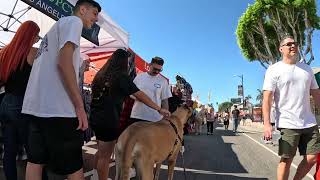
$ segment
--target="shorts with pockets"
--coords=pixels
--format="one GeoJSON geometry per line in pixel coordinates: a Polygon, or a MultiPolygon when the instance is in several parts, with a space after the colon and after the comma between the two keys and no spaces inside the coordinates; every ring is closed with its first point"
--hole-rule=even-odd
{"type": "Polygon", "coordinates": [[[82,149],[83,141],[83,132],[80,130],[75,130],[78,126],[78,122],[77,118],[64,118],[60,117],[44,118],[27,115],[30,119],[28,142],[29,151],[28,154],[28,161],[35,164],[46,164],[50,170],[57,174],[61,175],[65,175],[72,174],[77,171],[81,169],[83,165],[82,149]]]}
{"type": "Polygon", "coordinates": [[[279,140],[279,149],[278,153],[280,157],[287,158],[293,158],[296,153],[298,147],[301,156],[302,155],[307,155],[316,154],[320,152],[320,140],[318,126],[313,126],[313,127],[302,129],[285,129],[283,128],[279,129],[280,133],[281,133],[281,137],[279,140]]]}

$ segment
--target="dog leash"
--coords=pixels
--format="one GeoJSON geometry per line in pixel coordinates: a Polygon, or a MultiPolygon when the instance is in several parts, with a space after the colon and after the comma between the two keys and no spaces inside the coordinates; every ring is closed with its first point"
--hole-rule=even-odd
{"type": "Polygon", "coordinates": [[[187,180],[186,170],[185,166],[184,155],[185,148],[184,147],[184,141],[183,141],[180,152],[181,154],[182,162],[184,173],[184,179],[187,180]]]}
{"type": "MultiPolygon", "coordinates": [[[[184,157],[184,150],[185,152],[184,145],[184,141],[180,136],[178,133],[177,128],[170,120],[171,119],[167,119],[169,122],[171,126],[174,130],[181,144],[181,150],[180,150],[183,166],[184,172],[184,176],[185,180],[187,180],[186,170],[185,166],[184,157]]],[[[167,159],[173,154],[174,148],[177,145],[178,141],[176,138],[175,143],[173,149],[169,154],[167,158],[167,159]]]]}
{"type": "Polygon", "coordinates": [[[177,127],[168,119],[169,122],[171,126],[174,130],[177,136],[176,140],[175,138],[175,142],[172,149],[172,150],[169,154],[167,158],[167,159],[173,154],[175,147],[178,143],[178,138],[180,142],[183,146],[183,141],[179,134],[178,135],[177,127]]]}

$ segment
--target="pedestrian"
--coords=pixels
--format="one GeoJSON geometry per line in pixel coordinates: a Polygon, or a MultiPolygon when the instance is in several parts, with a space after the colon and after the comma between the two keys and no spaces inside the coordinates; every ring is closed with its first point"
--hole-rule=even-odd
{"type": "Polygon", "coordinates": [[[240,118],[240,112],[237,108],[237,105],[234,105],[234,110],[232,110],[231,115],[232,113],[233,125],[233,133],[236,133],[237,131],[238,126],[240,118]]]}
{"type": "Polygon", "coordinates": [[[206,110],[204,105],[201,105],[197,110],[196,108],[195,120],[195,133],[196,135],[200,135],[201,133],[202,128],[202,124],[203,124],[205,116],[206,116],[206,112],[205,112],[206,110]]]}
{"type": "Polygon", "coordinates": [[[119,124],[120,115],[125,97],[132,95],[140,102],[145,104],[156,111],[160,114],[168,117],[171,113],[167,110],[162,108],[152,101],[147,95],[137,88],[128,74],[128,62],[129,52],[118,48],[113,54],[106,64],[101,68],[95,77],[92,84],[92,98],[90,118],[90,124],[94,131],[98,142],[98,150],[96,158],[96,166],[98,173],[99,180],[107,180],[109,173],[109,163],[112,152],[113,152],[116,141],[120,135],[120,122],[119,124]]]}
{"type": "MultiPolygon", "coordinates": [[[[137,75],[134,80],[134,82],[138,88],[142,91],[155,103],[162,108],[169,110],[169,106],[168,99],[172,96],[169,85],[168,81],[163,76],[159,74],[163,69],[164,61],[161,57],[154,57],[151,61],[148,71],[137,75]]],[[[140,101],[135,101],[132,109],[131,116],[133,122],[143,121],[156,122],[161,120],[163,116],[155,110],[149,107],[140,101]]]]}
{"type": "Polygon", "coordinates": [[[225,129],[226,130],[228,130],[229,124],[229,110],[228,109],[224,111],[226,112],[223,113],[223,118],[225,129]]]}
{"type": "Polygon", "coordinates": [[[21,112],[23,100],[32,66],[37,50],[38,49],[32,47],[35,43],[39,41],[39,36],[40,28],[34,21],[27,21],[21,24],[10,43],[0,51],[0,81],[3,86],[4,84],[5,90],[3,100],[0,107],[0,120],[1,120],[4,144],[4,152],[3,163],[5,176],[7,180],[17,180],[17,175],[16,158],[19,152],[22,148],[26,148],[27,140],[27,134],[28,120],[21,112]],[[24,35],[28,33],[28,36],[24,35]]]}
{"type": "Polygon", "coordinates": [[[320,99],[320,91],[312,71],[309,65],[299,62],[298,43],[290,36],[284,36],[280,42],[279,50],[282,56],[282,60],[270,66],[267,70],[265,76],[263,88],[263,107],[264,129],[264,138],[269,141],[272,137],[272,127],[270,119],[270,113],[273,100],[275,105],[275,117],[276,127],[281,131],[281,137],[279,140],[279,149],[278,153],[281,158],[278,167],[277,176],[279,180],[288,180],[291,164],[298,148],[301,156],[303,156],[303,159],[300,163],[293,179],[295,180],[302,179],[306,175],[316,162],[316,154],[320,152],[320,144],[319,133],[317,123],[314,115],[312,114],[310,106],[310,93],[313,97],[317,105],[319,105],[320,99]]]}
{"type": "Polygon", "coordinates": [[[207,122],[207,135],[211,134],[212,136],[213,132],[213,126],[215,119],[215,114],[214,109],[215,108],[211,107],[210,106],[209,111],[206,116],[207,122]]]}
{"type": "Polygon", "coordinates": [[[82,150],[83,140],[83,131],[88,128],[87,114],[86,114],[79,87],[79,72],[81,63],[80,54],[80,40],[83,27],[89,29],[98,20],[98,14],[101,10],[100,4],[92,0],[79,0],[75,5],[72,16],[64,17],[60,18],[51,28],[43,38],[34,63],[32,69],[28,83],[23,103],[22,112],[29,115],[30,121],[28,143],[28,161],[26,171],[26,180],[40,180],[43,165],[47,165],[50,170],[55,173],[61,175],[66,175],[69,180],[84,180],[83,168],[82,150]]]}

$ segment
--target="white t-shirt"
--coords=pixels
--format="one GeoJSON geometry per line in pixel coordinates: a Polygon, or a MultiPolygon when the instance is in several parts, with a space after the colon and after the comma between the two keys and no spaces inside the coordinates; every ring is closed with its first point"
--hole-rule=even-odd
{"type": "MultiPolygon", "coordinates": [[[[159,75],[155,76],[151,76],[146,72],[144,73],[138,74],[134,80],[134,82],[138,88],[142,91],[154,102],[159,106],[161,107],[161,101],[167,99],[172,96],[167,80],[163,77],[159,75]]],[[[133,106],[131,114],[131,118],[135,118],[154,122],[159,121],[162,119],[162,115],[161,115],[155,110],[149,107],[143,103],[137,100],[136,100],[133,106]]]]}
{"type": "Polygon", "coordinates": [[[311,68],[306,64],[298,62],[292,65],[280,61],[269,67],[266,72],[263,88],[263,90],[272,91],[274,95],[275,114],[276,126],[279,128],[298,129],[302,129],[311,127],[317,125],[315,117],[311,112],[310,103],[310,89],[318,89],[318,86],[314,76],[311,68]]]}
{"type": "Polygon", "coordinates": [[[67,92],[64,86],[57,67],[58,61],[57,57],[61,48],[68,42],[75,44],[75,48],[73,56],[73,66],[78,80],[80,65],[80,40],[83,24],[80,18],[76,16],[69,16],[59,19],[53,26],[45,36],[42,41],[32,68],[27,87],[24,99],[22,110],[23,113],[41,117],[76,117],[75,109],[67,92]]]}

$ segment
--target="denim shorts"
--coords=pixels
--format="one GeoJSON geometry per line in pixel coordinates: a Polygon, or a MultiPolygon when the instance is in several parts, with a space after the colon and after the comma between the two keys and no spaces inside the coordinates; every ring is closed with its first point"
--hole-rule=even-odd
{"type": "Polygon", "coordinates": [[[23,100],[23,96],[17,96],[12,94],[6,93],[2,100],[1,104],[0,105],[0,115],[1,129],[1,133],[4,139],[5,144],[8,145],[16,145],[14,144],[22,145],[26,145],[28,128],[28,122],[29,122],[26,116],[21,113],[22,106],[23,100]]]}

